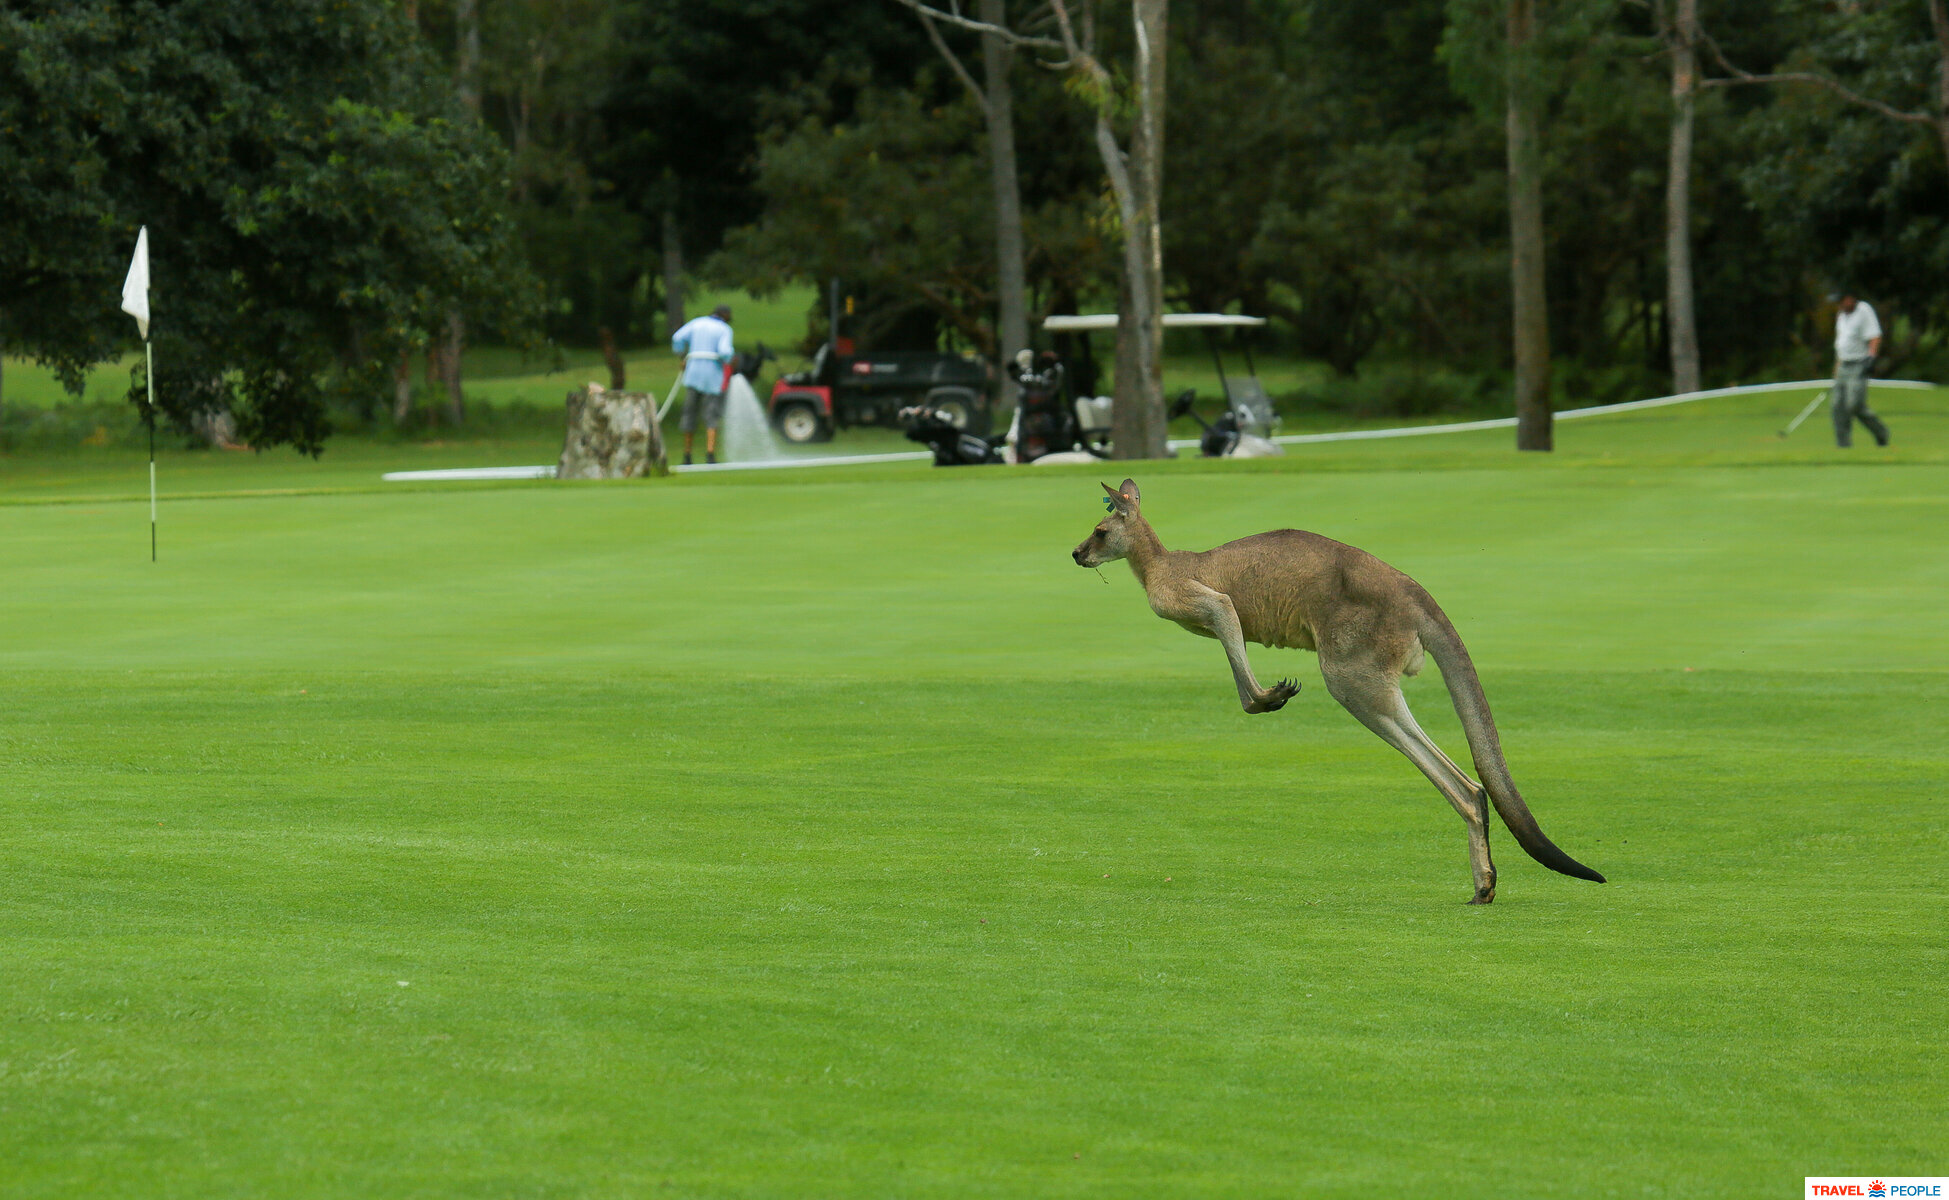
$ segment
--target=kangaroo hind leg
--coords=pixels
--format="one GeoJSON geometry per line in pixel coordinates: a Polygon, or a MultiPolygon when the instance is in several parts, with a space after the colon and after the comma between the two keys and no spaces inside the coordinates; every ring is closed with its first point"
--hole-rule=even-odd
{"type": "Polygon", "coordinates": [[[1396,680],[1386,672],[1321,663],[1328,691],[1360,722],[1416,765],[1458,812],[1467,827],[1474,892],[1470,904],[1492,904],[1497,881],[1487,837],[1487,797],[1483,789],[1444,754],[1415,721],[1396,680]]]}

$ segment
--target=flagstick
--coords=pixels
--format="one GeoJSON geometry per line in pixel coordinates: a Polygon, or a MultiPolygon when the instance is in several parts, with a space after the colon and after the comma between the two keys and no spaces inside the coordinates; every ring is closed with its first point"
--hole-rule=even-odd
{"type": "Polygon", "coordinates": [[[154,442],[156,409],[154,395],[153,368],[153,350],[149,332],[150,310],[148,300],[149,271],[147,225],[140,228],[129,270],[122,289],[121,310],[135,318],[145,345],[147,397],[148,403],[146,412],[149,436],[149,463],[152,563],[156,562],[156,477],[154,442]]]}
{"type": "Polygon", "coordinates": [[[156,562],[156,526],[157,522],[156,501],[155,428],[155,407],[153,377],[153,345],[145,337],[145,352],[147,363],[146,381],[148,389],[149,474],[151,509],[152,563],[156,562]]]}

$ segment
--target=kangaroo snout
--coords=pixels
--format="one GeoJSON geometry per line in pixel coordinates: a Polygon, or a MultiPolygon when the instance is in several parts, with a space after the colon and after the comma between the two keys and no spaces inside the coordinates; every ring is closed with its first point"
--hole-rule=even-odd
{"type": "Polygon", "coordinates": [[[1072,552],[1072,559],[1079,565],[1086,565],[1084,562],[1085,545],[1078,545],[1072,552]]]}

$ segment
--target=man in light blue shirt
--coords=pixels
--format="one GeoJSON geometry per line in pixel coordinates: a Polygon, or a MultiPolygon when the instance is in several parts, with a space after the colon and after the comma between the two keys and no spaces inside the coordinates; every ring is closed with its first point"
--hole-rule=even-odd
{"type": "Polygon", "coordinates": [[[714,463],[717,435],[721,421],[726,368],[731,364],[734,353],[729,305],[718,305],[711,314],[693,319],[677,330],[672,339],[673,352],[686,356],[682,382],[687,392],[679,425],[684,435],[684,465],[691,465],[694,434],[700,412],[706,428],[707,462],[714,463]]]}
{"type": "Polygon", "coordinates": [[[1836,377],[1832,395],[1831,410],[1837,445],[1842,448],[1850,448],[1853,422],[1858,419],[1868,428],[1879,446],[1887,446],[1890,437],[1888,428],[1867,406],[1868,378],[1881,345],[1883,331],[1873,308],[1850,293],[1841,294],[1835,323],[1836,377]]]}

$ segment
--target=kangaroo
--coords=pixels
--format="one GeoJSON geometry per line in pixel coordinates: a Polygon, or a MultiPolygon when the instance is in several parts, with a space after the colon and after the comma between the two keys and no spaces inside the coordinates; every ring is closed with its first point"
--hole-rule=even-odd
{"type": "Polygon", "coordinates": [[[1277,712],[1301,689],[1297,682],[1284,680],[1262,688],[1249,665],[1245,643],[1316,651],[1328,692],[1362,724],[1417,765],[1467,824],[1474,892],[1469,904],[1492,904],[1497,880],[1488,845],[1485,796],[1529,856],[1557,872],[1601,883],[1605,876],[1575,861],[1544,835],[1510,777],[1487,701],[1470,657],[1455,629],[1429,593],[1408,576],[1366,552],[1310,532],[1287,529],[1258,534],[1203,552],[1168,551],[1141,513],[1139,486],[1129,478],[1117,489],[1105,484],[1107,515],[1071,556],[1086,569],[1127,558],[1153,612],[1195,634],[1220,640],[1230,664],[1242,707],[1249,714],[1277,712]],[[1397,682],[1423,667],[1425,649],[1441,670],[1486,789],[1455,764],[1417,724],[1397,682]]]}

